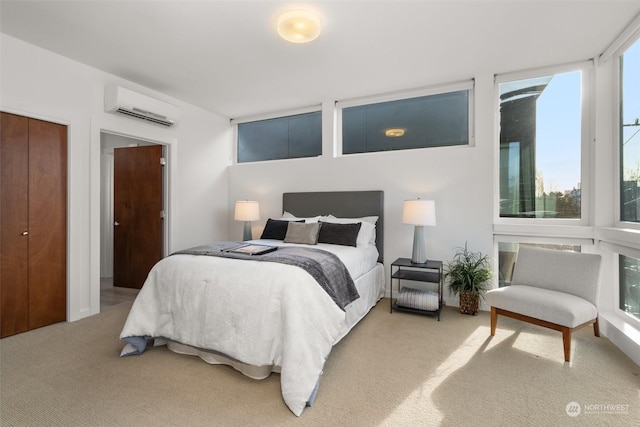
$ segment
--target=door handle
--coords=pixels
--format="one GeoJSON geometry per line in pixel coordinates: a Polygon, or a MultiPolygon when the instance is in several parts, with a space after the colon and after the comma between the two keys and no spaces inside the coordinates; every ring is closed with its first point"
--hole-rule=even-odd
{"type": "Polygon", "coordinates": [[[119,222],[115,221],[113,225],[117,227],[118,226],[120,225],[119,222]]]}
{"type": "Polygon", "coordinates": [[[24,231],[20,234],[22,234],[22,236],[26,236],[30,233],[28,231],[24,231]]]}

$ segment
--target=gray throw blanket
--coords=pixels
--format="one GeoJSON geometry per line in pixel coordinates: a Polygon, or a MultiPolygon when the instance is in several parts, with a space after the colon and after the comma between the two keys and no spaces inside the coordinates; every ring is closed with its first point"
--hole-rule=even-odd
{"type": "Polygon", "coordinates": [[[274,262],[300,267],[310,274],[339,307],[344,311],[347,305],[359,298],[353,279],[343,263],[335,254],[318,249],[286,246],[280,247],[275,251],[259,255],[251,255],[226,251],[240,245],[240,242],[219,242],[213,244],[195,247],[176,252],[171,255],[184,254],[213,256],[237,259],[274,262]]]}

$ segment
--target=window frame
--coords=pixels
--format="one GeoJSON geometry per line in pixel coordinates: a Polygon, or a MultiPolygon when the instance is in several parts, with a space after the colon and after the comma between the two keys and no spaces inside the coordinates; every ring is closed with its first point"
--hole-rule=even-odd
{"type": "Polygon", "coordinates": [[[622,55],[634,44],[640,41],[640,26],[625,42],[618,47],[612,55],[614,63],[613,88],[614,103],[613,132],[615,167],[615,182],[617,191],[614,191],[614,228],[640,230],[640,223],[622,220],[621,203],[622,167],[623,169],[622,158],[621,135],[620,123],[622,110],[621,63],[622,55]]]}
{"type": "Polygon", "coordinates": [[[517,224],[522,232],[538,235],[553,235],[558,232],[548,232],[539,233],[540,229],[548,227],[552,230],[558,227],[569,227],[590,225],[592,213],[591,204],[593,183],[589,172],[593,167],[594,144],[593,139],[594,131],[593,114],[592,95],[595,91],[594,72],[595,65],[593,60],[587,60],[573,63],[500,74],[494,76],[494,124],[495,128],[494,137],[494,228],[498,230],[517,224]],[[500,92],[499,87],[501,83],[559,74],[578,72],[582,72],[581,85],[581,125],[580,170],[581,203],[580,218],[534,218],[500,217],[500,92]]]}
{"type": "Polygon", "coordinates": [[[600,241],[598,244],[599,248],[609,254],[611,261],[611,270],[613,291],[611,296],[613,304],[612,308],[608,306],[605,310],[613,311],[618,317],[634,327],[640,332],[640,320],[631,314],[621,309],[619,305],[620,299],[620,287],[621,283],[619,259],[620,255],[640,259],[640,245],[634,246],[628,246],[626,241],[600,241]]]}
{"type": "Polygon", "coordinates": [[[620,132],[622,92],[621,82],[621,57],[632,45],[640,40],[640,16],[638,16],[613,42],[598,59],[601,64],[612,60],[612,91],[613,109],[611,118],[612,122],[613,157],[613,180],[615,188],[613,195],[614,212],[613,227],[602,227],[595,230],[600,240],[599,247],[611,254],[613,283],[614,288],[612,306],[608,305],[607,309],[615,314],[610,317],[604,317],[607,321],[615,323],[617,329],[630,328],[623,333],[628,336],[634,333],[640,333],[640,320],[620,308],[620,289],[621,283],[619,259],[623,255],[640,259],[640,224],[621,220],[621,203],[622,167],[621,136],[620,132]]]}
{"type": "Polygon", "coordinates": [[[420,150],[436,148],[471,147],[475,146],[475,79],[471,79],[463,81],[431,86],[404,91],[388,93],[336,101],[335,106],[336,121],[335,134],[336,134],[334,156],[339,157],[366,155],[381,155],[390,151],[399,152],[411,150],[420,150]],[[383,103],[393,101],[398,101],[433,95],[443,94],[451,92],[464,91],[468,91],[468,144],[460,145],[426,147],[379,151],[370,151],[359,153],[355,153],[343,154],[343,131],[342,112],[344,108],[355,107],[383,103]]]}
{"type": "Polygon", "coordinates": [[[621,292],[622,271],[620,265],[621,257],[625,257],[635,259],[640,259],[640,257],[628,255],[627,253],[617,253],[616,259],[615,266],[617,273],[618,280],[616,296],[616,308],[620,313],[637,326],[640,326],[640,318],[631,313],[628,312],[621,307],[622,303],[621,292]]]}
{"type": "Polygon", "coordinates": [[[323,142],[324,122],[324,111],[321,104],[316,105],[281,111],[270,113],[259,114],[241,117],[229,120],[232,126],[233,138],[233,153],[232,164],[236,165],[253,164],[269,162],[291,161],[317,158],[323,155],[323,143],[321,142],[321,152],[320,156],[288,158],[261,160],[242,162],[238,162],[238,139],[239,135],[238,126],[239,124],[255,122],[274,119],[280,119],[288,117],[311,113],[321,113],[321,140],[323,142]]]}

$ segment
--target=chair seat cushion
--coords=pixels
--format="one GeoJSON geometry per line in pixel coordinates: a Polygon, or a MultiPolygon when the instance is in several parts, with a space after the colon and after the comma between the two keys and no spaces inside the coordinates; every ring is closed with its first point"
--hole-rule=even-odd
{"type": "Polygon", "coordinates": [[[597,309],[593,304],[582,298],[566,293],[541,288],[522,285],[494,289],[486,293],[485,299],[489,305],[509,311],[568,327],[573,328],[596,318],[597,314],[597,309]]]}

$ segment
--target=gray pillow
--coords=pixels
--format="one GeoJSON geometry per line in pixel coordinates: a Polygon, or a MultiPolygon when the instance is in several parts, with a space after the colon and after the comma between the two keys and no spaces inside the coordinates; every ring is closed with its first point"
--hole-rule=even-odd
{"type": "Polygon", "coordinates": [[[306,223],[290,222],[288,226],[284,242],[289,243],[316,245],[317,243],[319,233],[321,224],[319,223],[306,223]]]}

